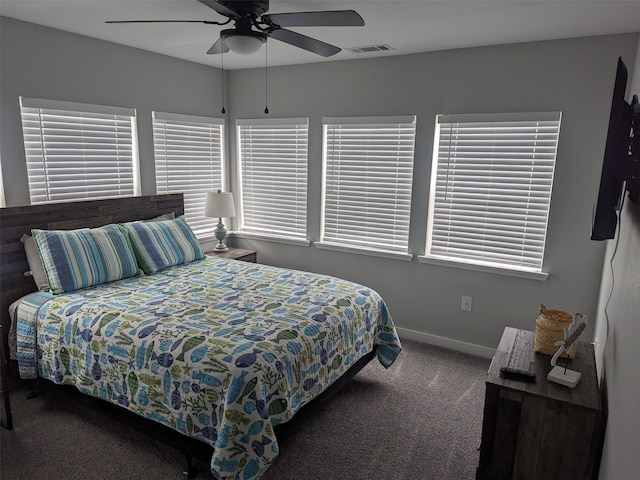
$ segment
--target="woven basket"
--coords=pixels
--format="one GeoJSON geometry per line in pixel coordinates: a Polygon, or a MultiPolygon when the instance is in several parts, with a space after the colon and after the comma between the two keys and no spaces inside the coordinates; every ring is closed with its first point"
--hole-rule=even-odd
{"type": "MultiPolygon", "coordinates": [[[[559,347],[554,344],[564,339],[564,329],[569,327],[573,319],[573,314],[564,311],[547,309],[545,305],[540,305],[539,315],[536,320],[536,324],[534,344],[535,351],[548,355],[554,355],[557,351],[559,347]]],[[[564,352],[561,357],[566,358],[574,358],[576,351],[576,344],[574,343],[568,352],[564,352]]]]}

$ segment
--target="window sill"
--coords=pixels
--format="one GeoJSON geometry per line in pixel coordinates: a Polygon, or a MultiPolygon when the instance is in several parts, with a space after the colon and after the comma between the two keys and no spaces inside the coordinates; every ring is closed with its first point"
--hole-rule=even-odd
{"type": "Polygon", "coordinates": [[[418,256],[418,262],[442,266],[483,272],[535,280],[542,281],[546,281],[549,275],[548,273],[542,272],[535,272],[511,269],[497,267],[486,265],[482,265],[460,262],[459,262],[426,256],[418,256]]]}
{"type": "Polygon", "coordinates": [[[308,246],[312,243],[309,240],[289,237],[275,235],[269,234],[262,234],[250,232],[238,231],[228,232],[228,237],[234,237],[252,239],[280,243],[302,246],[308,246]]]}
{"type": "Polygon", "coordinates": [[[410,261],[414,258],[412,254],[395,252],[375,249],[351,246],[327,242],[314,242],[314,244],[317,248],[322,249],[338,251],[378,257],[396,259],[406,261],[410,261]]]}
{"type": "Polygon", "coordinates": [[[217,242],[217,240],[213,234],[205,234],[207,235],[197,236],[196,234],[196,239],[201,243],[213,241],[217,242]]]}

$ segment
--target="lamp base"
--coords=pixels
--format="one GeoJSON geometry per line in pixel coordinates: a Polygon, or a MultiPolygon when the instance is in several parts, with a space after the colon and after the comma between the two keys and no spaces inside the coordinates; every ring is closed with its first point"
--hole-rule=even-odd
{"type": "Polygon", "coordinates": [[[221,242],[214,247],[213,251],[218,253],[222,253],[230,251],[229,250],[228,246],[225,243],[221,242]]]}
{"type": "Polygon", "coordinates": [[[548,380],[571,388],[575,388],[581,378],[581,373],[567,369],[559,366],[555,366],[548,374],[548,380]]]}
{"type": "Polygon", "coordinates": [[[227,246],[224,242],[227,232],[225,227],[222,222],[222,218],[219,218],[219,223],[218,223],[214,232],[216,239],[219,241],[213,251],[219,253],[226,252],[229,250],[227,246]]]}

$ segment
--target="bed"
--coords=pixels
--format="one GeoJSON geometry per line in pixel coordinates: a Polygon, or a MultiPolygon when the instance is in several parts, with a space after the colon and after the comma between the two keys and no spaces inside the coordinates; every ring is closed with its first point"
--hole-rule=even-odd
{"type": "Polygon", "coordinates": [[[41,377],[58,384],[74,385],[80,392],[109,402],[212,447],[211,471],[215,478],[259,478],[274,461],[279,453],[275,427],[290,420],[298,410],[355,374],[374,354],[385,368],[391,365],[402,348],[383,298],[370,288],[328,276],[206,256],[189,242],[189,232],[185,232],[187,254],[165,267],[155,252],[149,253],[137,243],[144,234],[184,227],[182,195],[155,196],[2,209],[2,325],[8,325],[8,308],[14,306],[15,343],[7,334],[2,334],[18,362],[21,378],[41,377]],[[106,272],[107,281],[69,286],[64,274],[48,273],[52,291],[36,291],[34,280],[23,275],[29,269],[19,237],[33,231],[45,265],[48,257],[45,243],[74,234],[54,231],[90,227],[112,235],[110,247],[125,251],[127,260],[118,261],[120,279],[106,272]],[[179,218],[142,224],[139,220],[152,218],[170,213],[179,218]],[[118,229],[124,233],[129,249],[114,244],[118,229]]]}

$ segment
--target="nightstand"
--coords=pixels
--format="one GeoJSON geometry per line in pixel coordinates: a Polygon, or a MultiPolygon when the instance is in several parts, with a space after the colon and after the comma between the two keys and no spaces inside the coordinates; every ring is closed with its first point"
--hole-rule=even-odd
{"type": "Polygon", "coordinates": [[[220,253],[212,251],[204,252],[209,256],[238,260],[253,263],[257,263],[257,252],[253,250],[242,249],[238,248],[229,247],[229,250],[226,252],[220,253]]]}

